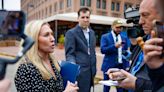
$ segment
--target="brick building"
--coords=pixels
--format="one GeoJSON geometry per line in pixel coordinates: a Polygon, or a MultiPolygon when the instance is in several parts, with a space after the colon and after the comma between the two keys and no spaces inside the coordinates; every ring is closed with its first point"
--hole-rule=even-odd
{"type": "MultiPolygon", "coordinates": [[[[71,18],[69,18],[61,20],[53,18],[55,15],[71,13],[76,13],[80,7],[86,6],[90,8],[92,12],[92,15],[94,15],[104,18],[102,17],[106,18],[108,17],[113,20],[115,19],[113,18],[124,18],[124,11],[129,7],[134,6],[138,6],[141,1],[142,0],[21,0],[21,8],[27,15],[27,20],[29,21],[35,19],[48,19],[47,23],[48,22],[49,22],[55,34],[56,40],[60,35],[65,34],[65,32],[69,29],[73,27],[77,24],[77,22],[74,18],[74,21],[71,20],[71,18]]],[[[99,41],[101,37],[101,35],[109,31],[111,28],[110,24],[106,24],[101,22],[102,23],[91,23],[91,26],[95,31],[97,39],[97,43],[99,46],[99,41]]],[[[107,18],[106,20],[108,21],[107,18]]],[[[57,39],[56,42],[57,44],[57,39]]],[[[98,22],[100,22],[99,20],[98,22]]]]}

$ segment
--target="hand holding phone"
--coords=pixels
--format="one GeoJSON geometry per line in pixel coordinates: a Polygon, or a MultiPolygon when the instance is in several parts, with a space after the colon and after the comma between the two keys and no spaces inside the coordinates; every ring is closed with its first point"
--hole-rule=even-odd
{"type": "Polygon", "coordinates": [[[106,74],[108,74],[110,79],[114,81],[121,81],[125,79],[127,77],[119,70],[121,69],[116,68],[112,68],[108,70],[106,74]]]}
{"type": "Polygon", "coordinates": [[[109,69],[107,72],[109,75],[109,73],[113,73],[113,77],[118,76],[120,77],[116,77],[115,81],[116,80],[117,80],[119,88],[120,87],[130,89],[134,89],[135,87],[135,82],[137,78],[128,72],[122,69],[117,69],[119,68],[115,69],[117,68],[113,69],[109,69]]]}
{"type": "MultiPolygon", "coordinates": [[[[164,23],[159,21],[155,21],[157,20],[153,21],[155,34],[155,37],[162,38],[164,40],[164,27],[164,23]]],[[[164,41],[162,42],[162,43],[156,45],[159,45],[163,47],[164,49],[164,41]]],[[[162,57],[164,57],[164,50],[161,56],[162,57]]]]}
{"type": "Polygon", "coordinates": [[[110,73],[109,75],[111,80],[116,81],[121,81],[125,79],[126,78],[125,75],[122,74],[117,72],[113,72],[115,73],[110,73]]]}

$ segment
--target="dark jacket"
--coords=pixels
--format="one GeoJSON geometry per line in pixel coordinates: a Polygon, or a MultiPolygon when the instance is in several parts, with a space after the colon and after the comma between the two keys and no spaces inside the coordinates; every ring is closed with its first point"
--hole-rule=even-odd
{"type": "Polygon", "coordinates": [[[157,92],[159,89],[160,91],[159,92],[164,92],[164,63],[162,66],[156,69],[149,69],[149,75],[151,79],[153,86],[153,92],[157,92]]]}
{"type": "Polygon", "coordinates": [[[88,44],[83,32],[80,26],[78,24],[77,26],[73,28],[66,32],[65,39],[65,50],[66,60],[74,63],[80,65],[80,73],[77,79],[79,88],[79,92],[90,92],[90,88],[93,83],[93,80],[96,73],[96,56],[95,51],[96,43],[96,39],[94,31],[90,28],[89,27],[90,33],[89,31],[89,36],[90,42],[89,40],[90,46],[89,44],[90,50],[90,54],[88,54],[88,44]]]}
{"type": "MultiPolygon", "coordinates": [[[[142,59],[142,63],[140,64],[140,68],[139,69],[134,76],[138,77],[137,78],[135,88],[135,92],[142,92],[146,91],[151,92],[152,90],[152,81],[151,83],[150,78],[148,74],[148,70],[146,66],[146,65],[142,59]]],[[[139,57],[139,55],[142,51],[140,47],[141,46],[137,46],[134,48],[134,52],[132,52],[132,57],[131,58],[132,62],[130,66],[129,71],[131,73],[133,68],[136,64],[139,57]]],[[[146,41],[148,37],[147,35],[143,37],[144,41],[146,41]]]]}

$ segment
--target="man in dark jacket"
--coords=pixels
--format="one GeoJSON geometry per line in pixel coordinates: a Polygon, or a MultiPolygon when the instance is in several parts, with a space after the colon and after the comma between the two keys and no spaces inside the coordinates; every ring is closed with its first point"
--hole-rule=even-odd
{"type": "Polygon", "coordinates": [[[93,84],[93,80],[95,76],[96,72],[96,55],[95,53],[96,39],[94,31],[89,27],[90,23],[90,16],[91,12],[88,8],[84,7],[82,9],[81,7],[79,11],[78,12],[78,18],[79,24],[75,25],[77,26],[73,28],[66,32],[65,39],[65,50],[66,60],[72,62],[72,63],[80,65],[80,73],[78,77],[77,78],[79,90],[79,92],[90,92],[90,89],[93,84]]]}
{"type": "MultiPolygon", "coordinates": [[[[161,38],[153,38],[145,42],[144,49],[144,57],[145,55],[144,59],[149,68],[149,75],[151,79],[153,86],[153,92],[164,92],[164,77],[163,79],[164,75],[164,54],[161,58],[161,53],[164,53],[163,49],[164,45],[164,39],[161,38]],[[160,45],[153,45],[155,44],[162,44],[160,45]]],[[[163,26],[161,26],[162,29],[160,30],[164,30],[164,0],[154,0],[156,5],[157,11],[159,12],[161,20],[159,21],[163,22],[163,26]]],[[[163,33],[160,33],[160,35],[164,38],[164,31],[160,31],[163,32],[163,33]]],[[[153,35],[154,35],[153,31],[152,34],[153,35]]]]}
{"type": "MultiPolygon", "coordinates": [[[[152,88],[152,84],[148,75],[148,71],[145,62],[144,64],[143,56],[144,58],[143,52],[140,47],[136,50],[136,52],[140,52],[135,56],[137,56],[136,59],[133,60],[132,66],[130,70],[130,73],[127,72],[122,70],[120,71],[127,77],[122,81],[118,83],[120,83],[119,86],[125,88],[130,89],[134,89],[130,91],[132,92],[133,90],[137,92],[142,92],[147,91],[151,92],[152,88]]],[[[140,5],[139,14],[140,12],[140,19],[139,23],[142,25],[144,32],[147,36],[146,37],[145,36],[146,40],[150,39],[150,34],[153,29],[153,20],[158,19],[159,19],[159,17],[158,13],[155,9],[154,4],[154,0],[143,0],[140,5]]],[[[110,70],[109,72],[111,72],[110,70]]]]}

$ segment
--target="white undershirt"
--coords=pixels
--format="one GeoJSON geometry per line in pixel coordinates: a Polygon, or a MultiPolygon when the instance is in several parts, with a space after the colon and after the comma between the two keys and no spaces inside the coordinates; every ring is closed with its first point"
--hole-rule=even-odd
{"type": "Polygon", "coordinates": [[[83,30],[84,35],[87,41],[88,49],[88,54],[90,54],[90,50],[89,41],[89,33],[90,31],[88,27],[86,30],[83,30]]]}
{"type": "MultiPolygon", "coordinates": [[[[122,47],[121,45],[118,49],[118,63],[122,63],[122,47]]],[[[114,39],[114,43],[116,43],[116,35],[113,31],[112,29],[112,32],[111,32],[114,39]]],[[[118,42],[120,42],[121,44],[122,40],[120,34],[118,34],[118,42]]]]}

